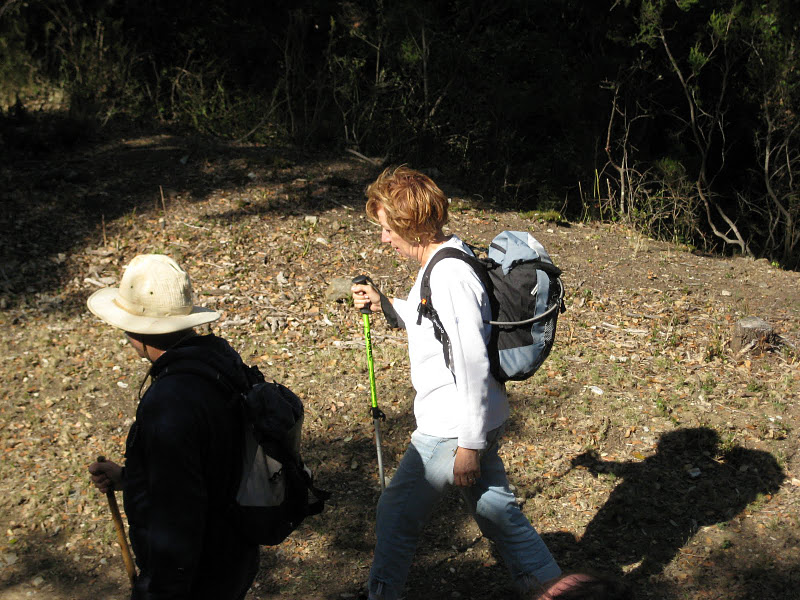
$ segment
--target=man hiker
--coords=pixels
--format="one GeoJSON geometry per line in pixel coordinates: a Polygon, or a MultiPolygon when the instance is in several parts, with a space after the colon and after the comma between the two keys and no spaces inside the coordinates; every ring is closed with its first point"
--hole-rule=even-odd
{"type": "Polygon", "coordinates": [[[241,468],[241,415],[229,392],[207,378],[181,371],[180,363],[203,363],[247,387],[243,361],[224,339],[212,335],[198,335],[192,328],[219,319],[219,313],[193,304],[190,277],[169,256],[149,254],[136,256],[125,269],[119,288],[100,289],[88,299],[88,309],[106,323],[123,331],[137,355],[152,362],[148,373],[152,383],[143,394],[140,388],[136,418],[127,436],[124,467],[110,461],[92,463],[89,468],[93,484],[103,493],[121,489],[138,571],[131,598],[135,600],[155,599],[232,600],[244,598],[258,570],[258,547],[243,541],[225,517],[238,488],[241,468]]]}

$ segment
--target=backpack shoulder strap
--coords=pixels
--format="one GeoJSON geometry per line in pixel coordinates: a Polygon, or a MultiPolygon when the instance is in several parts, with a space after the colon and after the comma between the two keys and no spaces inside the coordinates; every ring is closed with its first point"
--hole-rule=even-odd
{"type": "Polygon", "coordinates": [[[159,378],[172,375],[183,374],[189,374],[202,378],[215,384],[222,390],[235,394],[244,392],[236,386],[230,377],[220,370],[205,362],[195,359],[182,359],[168,365],[159,374],[159,378]]]}
{"type": "Polygon", "coordinates": [[[445,363],[449,370],[451,362],[451,351],[449,338],[432,303],[430,280],[432,271],[435,265],[442,260],[449,258],[455,258],[467,262],[479,278],[487,293],[491,299],[492,284],[486,268],[481,260],[456,248],[448,247],[439,250],[430,258],[423,273],[420,286],[420,303],[418,307],[418,314],[417,325],[420,325],[423,317],[428,318],[433,324],[435,337],[442,344],[445,363]]]}
{"type": "Polygon", "coordinates": [[[481,260],[462,251],[456,248],[448,247],[440,250],[435,253],[428,262],[422,276],[421,282],[420,293],[421,302],[418,311],[420,314],[417,321],[417,325],[421,323],[421,317],[426,316],[424,306],[431,306],[431,294],[430,279],[433,268],[442,260],[449,258],[455,258],[467,263],[471,266],[489,293],[491,288],[491,283],[484,265],[481,260]]]}
{"type": "Polygon", "coordinates": [[[219,368],[211,363],[198,358],[180,358],[169,364],[159,373],[158,377],[179,374],[191,374],[215,383],[219,386],[233,393],[244,393],[252,386],[265,381],[265,377],[257,366],[249,366],[245,363],[241,363],[245,372],[247,387],[243,389],[241,383],[224,370],[219,368]]]}

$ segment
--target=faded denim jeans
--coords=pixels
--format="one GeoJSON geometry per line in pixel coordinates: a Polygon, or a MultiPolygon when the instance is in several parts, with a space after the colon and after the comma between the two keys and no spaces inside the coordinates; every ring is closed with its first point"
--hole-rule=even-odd
{"type": "MultiPolygon", "coordinates": [[[[433,437],[414,431],[410,444],[394,476],[380,498],[377,510],[376,529],[377,541],[368,583],[370,600],[396,600],[401,596],[422,529],[428,521],[437,502],[453,481],[453,471],[457,439],[433,437]]],[[[486,537],[493,540],[508,569],[518,590],[525,591],[560,575],[560,569],[541,538],[521,511],[509,486],[503,463],[497,453],[498,439],[504,430],[500,427],[488,433],[487,439],[489,446],[481,455],[481,477],[470,488],[459,488],[470,512],[486,537]]]]}

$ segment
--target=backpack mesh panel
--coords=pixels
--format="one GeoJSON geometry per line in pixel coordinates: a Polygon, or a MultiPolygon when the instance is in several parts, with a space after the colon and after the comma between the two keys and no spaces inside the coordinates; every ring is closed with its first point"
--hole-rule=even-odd
{"type": "MultiPolygon", "coordinates": [[[[546,321],[543,325],[543,334],[546,351],[543,354],[542,361],[548,356],[554,341],[555,331],[560,310],[556,310],[551,318],[546,321]]],[[[561,285],[556,278],[551,278],[550,283],[548,302],[548,307],[556,305],[560,302],[561,285]]]]}

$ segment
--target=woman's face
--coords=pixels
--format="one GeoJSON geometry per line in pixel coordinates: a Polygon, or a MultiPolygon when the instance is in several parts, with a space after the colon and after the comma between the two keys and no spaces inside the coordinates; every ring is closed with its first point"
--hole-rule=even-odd
{"type": "Polygon", "coordinates": [[[419,247],[406,241],[399,235],[391,229],[387,222],[384,208],[379,208],[376,212],[381,229],[381,242],[390,244],[396,251],[404,257],[418,259],[418,257],[415,251],[419,247]]]}

